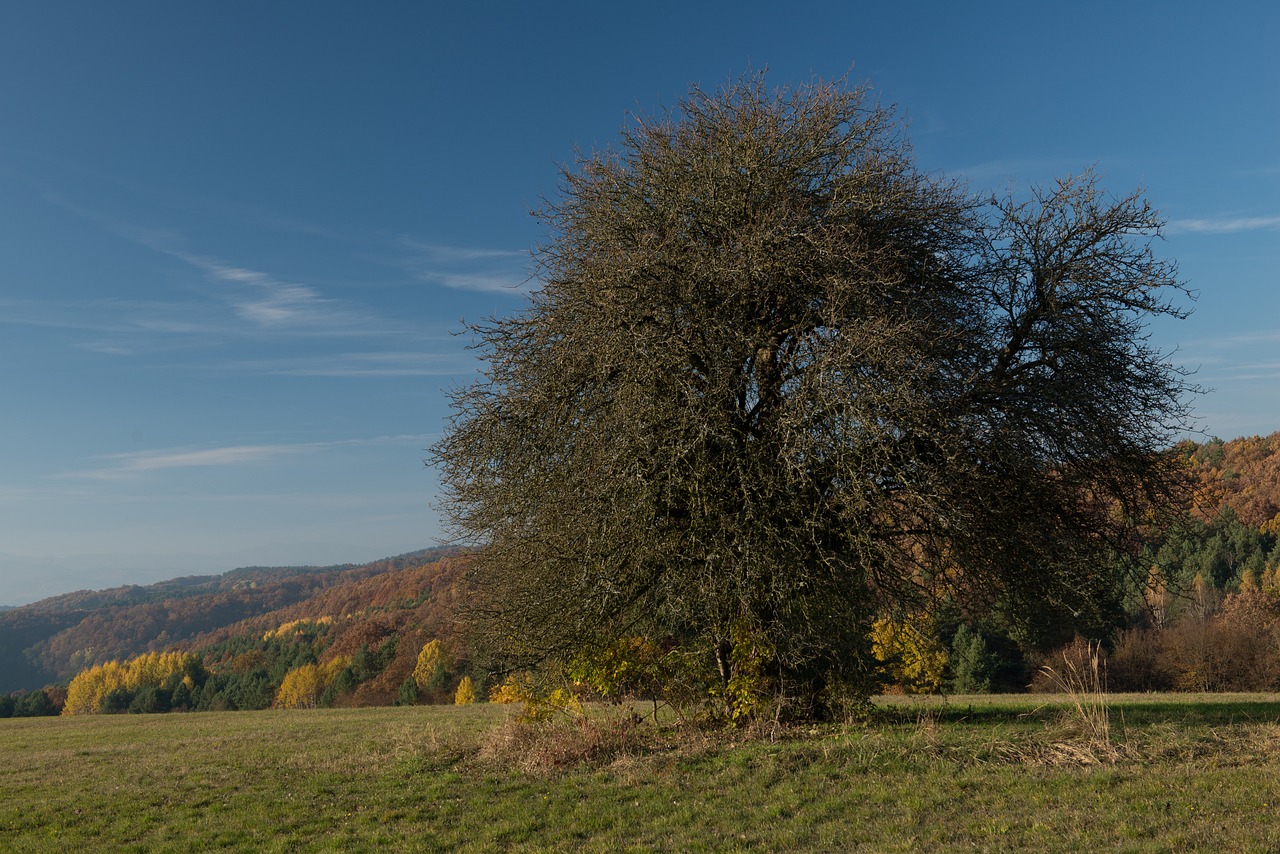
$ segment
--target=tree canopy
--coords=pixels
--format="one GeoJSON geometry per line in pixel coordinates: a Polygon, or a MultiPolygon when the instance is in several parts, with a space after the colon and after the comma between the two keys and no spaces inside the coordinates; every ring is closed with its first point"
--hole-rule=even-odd
{"type": "Polygon", "coordinates": [[[841,81],[771,89],[763,74],[749,74],[712,92],[696,88],[674,109],[628,122],[615,149],[579,155],[540,214],[550,235],[536,253],[536,286],[524,311],[470,326],[486,368],[478,381],[455,392],[452,427],[433,450],[448,490],[444,508],[458,538],[481,547],[466,579],[473,627],[492,653],[512,667],[571,657],[628,636],[646,635],[701,658],[725,685],[742,664],[734,649],[749,642],[773,689],[802,714],[818,713],[834,686],[865,687],[876,615],[913,611],[941,592],[1007,612],[1013,620],[1089,614],[1115,600],[1118,580],[1101,557],[1124,547],[1127,524],[1176,487],[1177,474],[1160,452],[1185,425],[1186,376],[1146,338],[1151,317],[1184,314],[1177,269],[1149,249],[1163,222],[1138,192],[1109,197],[1092,171],[1006,198],[974,197],[961,184],[917,170],[898,114],[841,81]]]}

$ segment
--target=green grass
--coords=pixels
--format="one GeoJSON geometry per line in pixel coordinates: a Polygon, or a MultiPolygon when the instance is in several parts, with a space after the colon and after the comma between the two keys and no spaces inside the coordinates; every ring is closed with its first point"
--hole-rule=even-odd
{"type": "Polygon", "coordinates": [[[589,737],[627,732],[606,722],[594,727],[561,726],[531,743],[544,766],[530,771],[528,733],[505,723],[509,710],[490,706],[0,720],[0,848],[6,851],[251,849],[256,850],[653,850],[909,850],[948,848],[1075,850],[1277,849],[1280,840],[1280,697],[1267,695],[1179,696],[1134,695],[1110,697],[1112,753],[1104,755],[1060,697],[885,698],[868,724],[804,728],[749,738],[740,734],[684,735],[642,727],[593,763],[547,770],[554,758],[568,756],[589,737]]]}

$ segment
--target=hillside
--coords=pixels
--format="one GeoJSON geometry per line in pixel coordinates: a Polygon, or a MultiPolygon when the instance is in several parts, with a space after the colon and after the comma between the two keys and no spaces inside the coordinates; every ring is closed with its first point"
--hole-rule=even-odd
{"type": "MultiPolygon", "coordinates": [[[[464,648],[454,640],[450,615],[459,570],[465,560],[452,549],[426,550],[359,566],[305,567],[245,567],[221,575],[178,578],[152,585],[70,593],[0,613],[0,693],[60,683],[97,664],[165,651],[199,654],[202,665],[197,691],[176,694],[187,708],[262,708],[277,702],[286,677],[305,670],[314,685],[300,703],[339,706],[448,701],[462,678],[473,676],[464,648]],[[423,668],[418,658],[425,643],[440,639],[440,660],[423,668]]],[[[1172,527],[1147,532],[1140,546],[1155,590],[1200,591],[1196,600],[1180,594],[1160,601],[1157,629],[1174,625],[1183,614],[1206,614],[1243,588],[1280,588],[1280,433],[1269,436],[1181,443],[1172,451],[1195,482],[1197,499],[1194,516],[1172,527]]],[[[995,680],[1011,690],[1027,685],[1028,664],[995,624],[971,626],[1008,659],[1002,666],[1010,675],[995,680]]],[[[1141,600],[1153,601],[1151,592],[1136,591],[1119,623],[1093,628],[1103,636],[1119,628],[1151,628],[1141,600]]],[[[955,613],[950,625],[939,625],[944,643],[960,629],[955,613]]]]}
{"type": "Polygon", "coordinates": [[[1196,477],[1201,490],[1198,513],[1204,521],[1210,521],[1218,516],[1224,508],[1230,508],[1243,524],[1274,535],[1280,528],[1280,432],[1264,437],[1254,436],[1240,438],[1225,442],[1215,437],[1204,443],[1185,442],[1179,445],[1179,450],[1196,477]]]}
{"type": "Polygon", "coordinates": [[[235,624],[300,605],[329,590],[346,590],[348,604],[358,604],[359,594],[349,592],[357,582],[428,565],[457,550],[437,547],[366,564],[323,567],[243,567],[221,575],[184,577],[144,586],[131,585],[100,591],[78,591],[0,612],[0,693],[33,688],[64,680],[94,664],[192,643],[198,638],[235,624]]]}
{"type": "Polygon", "coordinates": [[[310,664],[328,666],[336,676],[324,688],[333,687],[323,704],[339,706],[391,705],[414,673],[422,647],[429,641],[440,640],[445,655],[435,677],[435,699],[450,699],[466,661],[455,641],[451,616],[458,573],[466,558],[444,557],[432,562],[362,578],[353,576],[297,603],[208,632],[175,647],[200,654],[205,665],[215,675],[206,686],[200,708],[261,708],[273,702],[288,671],[310,664]]]}

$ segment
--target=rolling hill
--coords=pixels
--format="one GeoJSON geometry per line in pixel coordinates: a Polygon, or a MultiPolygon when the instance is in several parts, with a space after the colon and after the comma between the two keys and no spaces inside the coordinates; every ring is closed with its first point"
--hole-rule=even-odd
{"type": "Polygon", "coordinates": [[[240,568],[220,575],[185,577],[143,586],[132,585],[99,591],[77,591],[0,612],[0,694],[65,681],[81,670],[95,664],[173,648],[200,648],[225,640],[233,633],[298,619],[339,614],[367,614],[371,608],[391,611],[394,603],[416,602],[424,605],[440,572],[439,563],[459,551],[447,547],[423,550],[362,565],[240,568]]]}

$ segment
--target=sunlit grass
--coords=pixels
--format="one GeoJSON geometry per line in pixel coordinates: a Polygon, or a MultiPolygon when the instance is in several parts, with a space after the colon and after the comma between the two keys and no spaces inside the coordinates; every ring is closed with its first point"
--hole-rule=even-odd
{"type": "MultiPolygon", "coordinates": [[[[1029,848],[1042,850],[1222,848],[1260,851],[1280,845],[1280,702],[1275,695],[1120,695],[1108,697],[1116,754],[1102,762],[1077,749],[1082,736],[1063,697],[881,698],[869,723],[795,728],[752,736],[735,732],[691,735],[643,725],[590,763],[522,771],[516,755],[493,746],[511,710],[497,706],[447,707],[0,720],[0,848],[7,850],[344,850],[521,849],[652,850],[1029,848]]],[[[540,745],[548,755],[570,755],[574,740],[599,731],[567,724],[540,745]]]]}

